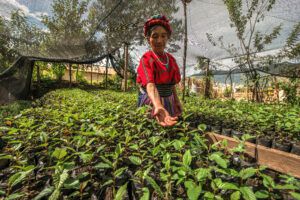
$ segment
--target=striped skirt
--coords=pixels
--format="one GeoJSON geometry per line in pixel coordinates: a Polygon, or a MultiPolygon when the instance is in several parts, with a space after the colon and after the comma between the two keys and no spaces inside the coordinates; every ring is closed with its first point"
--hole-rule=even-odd
{"type": "MultiPolygon", "coordinates": [[[[170,116],[175,117],[177,117],[181,115],[182,113],[182,111],[180,107],[176,106],[174,95],[173,93],[172,95],[171,95],[167,97],[160,97],[162,105],[163,105],[165,109],[169,112],[170,116]]],[[[138,100],[138,107],[145,106],[143,105],[148,105],[152,106],[152,103],[150,99],[147,94],[148,93],[139,93],[138,100]]],[[[154,110],[152,108],[151,115],[152,117],[153,115],[154,110]]]]}

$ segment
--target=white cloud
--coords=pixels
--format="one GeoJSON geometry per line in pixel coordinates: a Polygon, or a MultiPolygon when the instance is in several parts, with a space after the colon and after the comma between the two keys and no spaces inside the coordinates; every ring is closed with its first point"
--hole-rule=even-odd
{"type": "Polygon", "coordinates": [[[39,21],[41,21],[41,16],[43,15],[47,15],[47,13],[43,12],[31,12],[29,8],[27,6],[20,3],[16,0],[0,0],[0,15],[6,18],[10,18],[10,15],[13,10],[21,10],[27,17],[31,17],[39,21]]]}

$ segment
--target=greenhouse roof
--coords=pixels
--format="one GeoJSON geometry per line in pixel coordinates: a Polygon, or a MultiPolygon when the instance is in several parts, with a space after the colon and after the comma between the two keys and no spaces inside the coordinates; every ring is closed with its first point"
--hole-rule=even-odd
{"type": "MultiPolygon", "coordinates": [[[[215,38],[222,36],[226,44],[238,44],[234,28],[230,27],[230,22],[227,10],[222,0],[194,0],[187,5],[188,37],[187,64],[187,74],[191,74],[195,73],[194,68],[198,56],[207,57],[212,61],[221,65],[234,66],[228,60],[231,56],[229,53],[217,46],[213,46],[207,39],[207,34],[211,34],[215,38]]],[[[24,46],[20,45],[17,50],[21,55],[46,58],[50,59],[81,60],[93,59],[113,50],[116,47],[121,47],[121,43],[110,45],[102,43],[106,36],[101,30],[101,23],[107,23],[119,17],[122,22],[122,12],[125,10],[134,12],[130,15],[135,15],[134,8],[127,6],[133,2],[127,3],[126,1],[114,0],[107,5],[106,1],[96,0],[91,0],[87,6],[87,13],[83,13],[81,17],[87,19],[92,7],[93,3],[98,3],[97,8],[101,9],[101,6],[107,6],[100,15],[97,11],[94,22],[99,25],[86,26],[95,30],[88,32],[89,36],[78,36],[66,35],[71,42],[63,41],[56,43],[43,52],[34,48],[24,51],[24,46]],[[92,36],[97,43],[91,43],[92,36]],[[102,44],[102,49],[94,50],[102,44]],[[70,37],[76,37],[75,39],[70,37]]],[[[300,20],[300,0],[278,0],[272,10],[265,14],[265,20],[258,24],[257,29],[262,33],[269,33],[272,28],[282,23],[282,29],[279,36],[269,45],[264,48],[266,52],[275,50],[283,47],[288,36],[294,27],[300,20]]],[[[10,22],[12,12],[18,9],[23,11],[29,24],[37,27],[44,33],[51,31],[42,22],[42,16],[48,16],[49,18],[54,17],[52,5],[55,0],[46,0],[42,1],[36,0],[0,0],[0,16],[10,22]]],[[[134,43],[134,48],[131,53],[134,61],[138,61],[146,48],[144,44],[134,43]]],[[[183,7],[181,1],[168,0],[179,7],[179,11],[172,15],[175,17],[171,22],[175,19],[183,20],[183,7]]],[[[183,48],[183,38],[175,43],[181,48],[174,54],[177,59],[178,64],[182,66],[183,48]]],[[[136,17],[136,21],[132,22],[142,39],[142,28],[145,18],[136,17]]],[[[26,37],[21,39],[39,43],[39,39],[34,39],[26,37]]],[[[143,1],[146,7],[156,1],[143,1]]],[[[118,36],[113,33],[109,41],[114,41],[118,36]]],[[[163,3],[160,5],[163,9],[168,7],[168,3],[163,3]]],[[[158,13],[158,10],[148,11],[149,15],[158,13]]],[[[128,33],[123,29],[125,35],[128,33]]],[[[1,32],[2,35],[7,33],[1,32]]]]}

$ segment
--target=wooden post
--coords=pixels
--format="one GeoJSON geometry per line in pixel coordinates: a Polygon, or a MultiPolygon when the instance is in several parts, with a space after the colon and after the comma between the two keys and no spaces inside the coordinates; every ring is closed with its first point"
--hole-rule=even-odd
{"type": "Polygon", "coordinates": [[[77,64],[76,73],[76,81],[78,84],[78,78],[79,68],[79,64],[77,64]]]}
{"type": "Polygon", "coordinates": [[[108,66],[109,62],[109,58],[108,55],[106,59],[106,63],[105,76],[105,88],[107,89],[108,75],[108,66]]]}
{"type": "Polygon", "coordinates": [[[128,91],[127,90],[127,78],[128,64],[128,55],[129,57],[128,52],[128,48],[129,44],[127,43],[123,44],[125,45],[125,61],[124,76],[124,92],[128,91]]]}
{"type": "Polygon", "coordinates": [[[91,72],[90,71],[91,75],[90,73],[91,86],[92,84],[93,77],[92,79],[93,71],[93,64],[90,64],[91,72]]]}
{"type": "Polygon", "coordinates": [[[210,98],[210,83],[209,70],[209,66],[210,62],[208,58],[207,63],[207,65],[205,75],[206,76],[205,81],[205,95],[204,93],[205,98],[210,98]]]}
{"type": "Polygon", "coordinates": [[[69,69],[69,87],[71,87],[72,83],[72,71],[71,70],[72,66],[69,62],[67,65],[69,69]]]}
{"type": "Polygon", "coordinates": [[[187,4],[186,0],[182,0],[183,5],[184,9],[184,32],[185,36],[184,41],[184,47],[183,64],[183,81],[182,79],[183,85],[183,92],[182,97],[183,103],[185,100],[185,86],[186,70],[186,63],[187,47],[187,14],[186,10],[187,4]]]}

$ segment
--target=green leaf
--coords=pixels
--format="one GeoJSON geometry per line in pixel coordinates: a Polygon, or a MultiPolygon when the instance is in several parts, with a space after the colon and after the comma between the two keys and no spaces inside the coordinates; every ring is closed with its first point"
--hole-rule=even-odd
{"type": "Polygon", "coordinates": [[[134,156],[130,156],[129,158],[132,163],[136,165],[141,165],[142,161],[139,157],[134,156]]]}
{"type": "Polygon", "coordinates": [[[197,200],[199,197],[202,190],[202,187],[201,186],[197,186],[193,181],[187,181],[184,183],[185,187],[186,189],[187,187],[187,195],[189,199],[190,200],[197,200]]]}
{"type": "Polygon", "coordinates": [[[223,168],[227,168],[227,164],[226,160],[224,160],[218,153],[214,153],[210,155],[209,158],[211,160],[216,162],[219,166],[223,168]]]}
{"type": "Polygon", "coordinates": [[[97,148],[96,152],[98,153],[103,150],[106,146],[105,144],[103,145],[101,145],[101,146],[97,148]]]}
{"type": "Polygon", "coordinates": [[[185,144],[186,143],[180,140],[174,140],[173,143],[174,148],[177,150],[181,150],[185,144]]]}
{"type": "Polygon", "coordinates": [[[23,193],[15,193],[10,195],[4,200],[12,200],[19,199],[25,196],[24,195],[23,193]]]}
{"type": "Polygon", "coordinates": [[[98,164],[94,166],[94,168],[99,169],[108,169],[112,167],[108,164],[106,163],[101,163],[103,162],[99,163],[98,164]]]}
{"type": "Polygon", "coordinates": [[[197,128],[203,132],[205,132],[205,131],[207,127],[205,124],[199,124],[197,128]]]}
{"type": "Polygon", "coordinates": [[[256,192],[255,191],[255,196],[259,199],[264,199],[269,197],[269,192],[265,190],[260,190],[256,192]]]}
{"type": "Polygon", "coordinates": [[[100,156],[100,157],[105,163],[110,165],[112,168],[113,164],[113,163],[105,157],[104,156],[100,156]]]}
{"type": "Polygon", "coordinates": [[[144,188],[142,189],[143,193],[142,198],[141,196],[140,200],[149,200],[150,198],[150,192],[148,188],[144,188]]]}
{"type": "Polygon", "coordinates": [[[262,174],[261,176],[263,177],[263,185],[267,188],[271,187],[274,188],[275,187],[275,183],[272,177],[271,177],[267,175],[262,174]]]}
{"type": "Polygon", "coordinates": [[[255,194],[254,194],[252,189],[249,187],[242,187],[241,186],[240,191],[242,194],[244,199],[247,200],[256,200],[256,198],[255,194]]]}
{"type": "Polygon", "coordinates": [[[154,146],[155,146],[157,142],[161,139],[161,137],[155,136],[154,136],[150,138],[150,143],[154,146]]]}
{"type": "Polygon", "coordinates": [[[127,184],[129,183],[126,183],[118,189],[115,199],[118,200],[122,200],[124,198],[127,191],[127,184]]]}
{"type": "Polygon", "coordinates": [[[192,156],[190,150],[187,150],[183,156],[183,164],[188,167],[189,166],[190,166],[192,160],[192,156]]]}
{"type": "Polygon", "coordinates": [[[39,200],[50,195],[53,191],[54,189],[54,187],[50,186],[52,187],[47,187],[42,190],[33,200],[39,200]]]}
{"type": "Polygon", "coordinates": [[[205,181],[208,176],[209,178],[210,174],[210,169],[206,168],[200,168],[196,170],[196,177],[198,181],[205,181]]]}
{"type": "Polygon", "coordinates": [[[161,198],[163,197],[163,192],[162,192],[160,187],[159,186],[155,181],[154,179],[147,175],[146,174],[145,178],[150,185],[151,185],[161,198]]]}
{"type": "Polygon", "coordinates": [[[33,170],[34,169],[31,169],[27,171],[18,172],[10,177],[8,181],[9,184],[11,188],[12,187],[23,181],[33,170]]]}
{"type": "Polygon", "coordinates": [[[300,193],[292,192],[290,192],[291,196],[297,200],[300,200],[300,193]]]}
{"type": "Polygon", "coordinates": [[[83,163],[87,163],[91,161],[93,157],[93,154],[81,153],[79,154],[81,155],[79,155],[83,162],[83,163]]]}
{"type": "Polygon", "coordinates": [[[233,192],[230,196],[230,200],[239,200],[241,195],[240,191],[237,191],[233,192]]]}
{"type": "Polygon", "coordinates": [[[285,185],[277,185],[276,184],[275,189],[286,190],[296,190],[300,188],[296,186],[291,184],[287,184],[285,185]]]}
{"type": "Polygon", "coordinates": [[[52,153],[52,157],[54,157],[59,160],[63,159],[67,154],[67,153],[66,149],[60,148],[56,148],[54,152],[52,153]]]}
{"type": "Polygon", "coordinates": [[[213,193],[209,192],[205,192],[204,197],[203,195],[204,199],[213,200],[215,196],[213,193]]]}
{"type": "Polygon", "coordinates": [[[227,182],[223,182],[223,183],[219,185],[219,189],[228,190],[238,190],[239,188],[235,185],[237,184],[227,182]]]}
{"type": "Polygon", "coordinates": [[[242,169],[239,173],[239,177],[240,177],[244,180],[249,178],[253,176],[257,171],[257,170],[251,167],[250,168],[242,169]]]}
{"type": "Polygon", "coordinates": [[[69,175],[68,172],[68,170],[64,169],[62,173],[60,174],[58,183],[56,183],[56,187],[54,191],[49,198],[49,200],[55,200],[59,199],[60,193],[60,191],[63,185],[67,179],[69,175]]]}
{"type": "Polygon", "coordinates": [[[127,170],[128,167],[125,167],[117,169],[114,173],[115,177],[118,177],[122,175],[125,170],[127,170]]]}
{"type": "Polygon", "coordinates": [[[139,148],[140,147],[136,144],[133,144],[129,146],[130,149],[135,150],[137,151],[139,148]]]}
{"type": "Polygon", "coordinates": [[[80,181],[77,179],[69,179],[67,180],[66,180],[64,184],[64,188],[69,189],[78,189],[80,186],[80,181]]]}
{"type": "Polygon", "coordinates": [[[100,186],[103,187],[109,185],[113,183],[113,180],[111,179],[107,181],[102,185],[100,186]]]}

